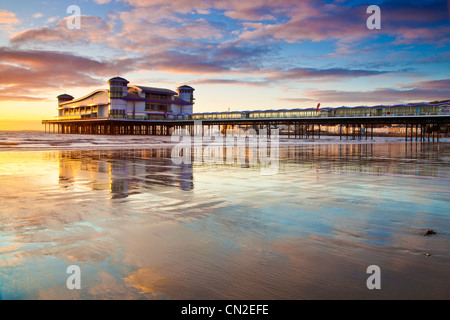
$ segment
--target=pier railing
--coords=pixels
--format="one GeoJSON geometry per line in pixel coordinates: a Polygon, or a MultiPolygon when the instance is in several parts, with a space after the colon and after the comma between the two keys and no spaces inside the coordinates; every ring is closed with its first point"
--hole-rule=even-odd
{"type": "Polygon", "coordinates": [[[450,113],[425,113],[419,114],[399,113],[375,115],[372,114],[368,115],[364,114],[356,115],[330,115],[300,116],[273,116],[245,117],[227,117],[225,116],[217,117],[209,115],[207,116],[198,116],[201,114],[194,114],[187,116],[176,116],[178,115],[157,118],[151,119],[153,118],[138,117],[115,115],[104,117],[87,117],[75,116],[69,117],[65,116],[52,119],[43,120],[42,122],[68,121],[79,120],[130,120],[151,121],[151,120],[164,121],[199,120],[228,120],[232,121],[237,120],[264,120],[275,119],[273,120],[308,119],[333,118],[363,118],[386,117],[386,118],[393,117],[410,117],[414,118],[430,116],[450,116],[450,113]]]}

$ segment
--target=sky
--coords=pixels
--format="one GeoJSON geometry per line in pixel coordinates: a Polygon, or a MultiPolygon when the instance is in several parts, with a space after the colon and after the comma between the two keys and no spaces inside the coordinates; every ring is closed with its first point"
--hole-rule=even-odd
{"type": "Polygon", "coordinates": [[[25,0],[17,1],[0,0],[0,130],[42,130],[41,120],[56,117],[57,95],[67,93],[77,98],[99,89],[108,87],[107,80],[115,76],[125,77],[132,84],[173,89],[184,83],[194,87],[196,102],[193,112],[309,108],[321,103],[321,107],[331,107],[424,102],[450,99],[450,1],[380,0],[361,1],[327,0],[88,0],[55,1],[25,0]],[[76,21],[73,10],[67,10],[74,5],[80,9],[79,28],[71,28],[76,21]],[[380,10],[379,18],[367,8],[375,4],[380,10]],[[379,22],[379,28],[368,28],[375,22],[379,22]]]}

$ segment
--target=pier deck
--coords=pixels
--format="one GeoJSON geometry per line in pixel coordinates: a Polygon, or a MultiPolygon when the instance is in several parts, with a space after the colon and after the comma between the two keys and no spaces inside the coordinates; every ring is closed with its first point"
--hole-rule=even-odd
{"type": "MultiPolygon", "coordinates": [[[[352,117],[320,117],[288,118],[253,118],[223,119],[183,120],[170,119],[156,120],[121,119],[103,118],[94,118],[70,120],[57,119],[53,120],[42,120],[46,132],[68,134],[134,135],[170,135],[180,129],[188,130],[191,135],[202,133],[207,129],[217,126],[234,130],[235,127],[252,128],[256,130],[273,128],[285,126],[284,133],[290,137],[299,138],[310,138],[319,137],[324,133],[321,126],[338,126],[340,130],[336,133],[342,138],[373,139],[374,133],[373,128],[379,126],[399,125],[405,127],[405,141],[409,140],[423,141],[438,138],[442,134],[441,127],[450,125],[450,115],[413,115],[409,116],[374,116],[352,117]]],[[[222,132],[226,134],[226,129],[222,132]]]]}

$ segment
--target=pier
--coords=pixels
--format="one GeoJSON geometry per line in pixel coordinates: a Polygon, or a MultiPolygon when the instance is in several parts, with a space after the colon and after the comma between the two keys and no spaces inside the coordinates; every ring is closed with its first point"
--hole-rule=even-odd
{"type": "Polygon", "coordinates": [[[378,128],[389,126],[397,128],[396,136],[401,131],[406,141],[411,140],[421,141],[439,139],[440,134],[448,134],[450,119],[450,100],[402,104],[330,108],[326,107],[320,108],[320,102],[316,108],[214,112],[194,113],[193,109],[195,101],[194,94],[195,89],[187,85],[178,86],[175,91],[169,89],[130,84],[125,78],[114,77],[108,80],[109,89],[99,89],[77,99],[67,94],[62,94],[57,97],[57,115],[54,119],[42,121],[45,132],[65,134],[131,135],[163,135],[167,136],[175,134],[205,135],[212,134],[212,130],[221,135],[237,134],[241,131],[251,129],[258,134],[260,130],[265,130],[269,136],[272,129],[277,129],[280,136],[300,139],[305,138],[320,139],[321,135],[338,135],[341,139],[371,139],[380,133],[378,128]]]}
{"type": "Polygon", "coordinates": [[[69,134],[128,135],[164,135],[168,136],[178,132],[182,129],[186,130],[192,135],[201,135],[205,132],[210,132],[213,128],[221,131],[224,135],[235,132],[239,129],[244,130],[251,128],[258,131],[265,128],[270,136],[270,129],[280,128],[280,135],[289,138],[300,139],[304,138],[313,139],[320,139],[321,135],[328,134],[338,135],[341,139],[364,140],[373,139],[376,134],[373,129],[383,126],[398,126],[404,128],[404,135],[405,141],[439,141],[440,135],[448,133],[448,127],[450,123],[450,115],[410,115],[408,116],[373,116],[351,117],[320,117],[288,118],[254,118],[224,119],[204,119],[200,120],[184,119],[179,120],[175,119],[149,120],[101,118],[78,119],[70,120],[65,119],[47,120],[42,121],[46,132],[50,133],[69,134]],[[331,133],[323,129],[337,125],[337,132],[331,133]],[[443,133],[442,127],[446,127],[443,133]]]}

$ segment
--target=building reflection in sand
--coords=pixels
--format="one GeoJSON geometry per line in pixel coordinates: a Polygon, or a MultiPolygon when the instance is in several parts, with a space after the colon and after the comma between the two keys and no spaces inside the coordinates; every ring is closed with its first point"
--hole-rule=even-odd
{"type": "MultiPolygon", "coordinates": [[[[59,151],[59,185],[64,188],[73,187],[80,183],[84,185],[89,182],[91,190],[102,190],[109,191],[113,199],[123,198],[137,194],[163,192],[169,188],[178,188],[183,191],[190,191],[194,189],[196,174],[203,174],[201,168],[215,166],[224,171],[240,168],[246,168],[253,173],[266,165],[252,158],[255,153],[251,148],[246,148],[244,163],[236,158],[234,162],[225,161],[229,154],[228,148],[224,147],[218,152],[223,155],[223,161],[181,164],[174,164],[171,158],[171,148],[123,150],[91,150],[59,151]]],[[[442,169],[432,164],[439,156],[439,146],[432,144],[414,143],[408,144],[397,143],[395,144],[332,144],[316,145],[312,147],[306,145],[288,146],[280,146],[277,168],[277,173],[283,174],[296,171],[311,170],[328,170],[341,172],[354,173],[388,174],[433,176],[442,175],[442,169]],[[421,166],[419,162],[426,154],[426,165],[421,166]]],[[[193,155],[198,151],[193,150],[193,155]]]]}
{"type": "Polygon", "coordinates": [[[80,181],[78,178],[92,172],[92,179],[90,183],[93,190],[109,190],[111,194],[111,198],[125,198],[131,195],[143,193],[146,190],[158,188],[161,192],[163,188],[172,187],[179,188],[184,191],[191,191],[194,187],[192,165],[173,165],[170,156],[170,149],[140,150],[77,151],[60,151],[59,156],[59,182],[61,186],[66,188],[80,181]]]}

